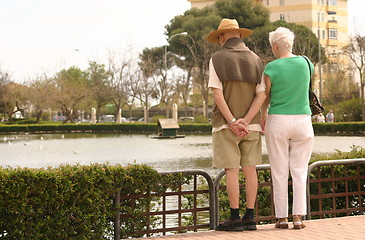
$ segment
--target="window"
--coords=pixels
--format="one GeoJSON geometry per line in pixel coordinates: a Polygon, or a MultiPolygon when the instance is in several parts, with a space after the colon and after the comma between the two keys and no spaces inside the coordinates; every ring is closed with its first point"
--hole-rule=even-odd
{"type": "Polygon", "coordinates": [[[329,65],[329,70],[328,68],[329,72],[330,73],[334,73],[338,72],[338,68],[339,68],[337,63],[335,63],[331,62],[329,65]]]}
{"type": "Polygon", "coordinates": [[[280,0],[280,6],[284,6],[285,4],[284,0],[280,0]]]}
{"type": "Polygon", "coordinates": [[[325,30],[322,30],[322,39],[325,39],[325,30]]]}
{"type": "Polygon", "coordinates": [[[329,33],[329,39],[336,40],[337,40],[337,37],[338,33],[337,29],[329,29],[328,32],[329,30],[328,35],[329,33]]]}
{"type": "Polygon", "coordinates": [[[320,39],[320,30],[318,28],[317,33],[317,38],[320,39]]]}
{"type": "Polygon", "coordinates": [[[269,6],[269,0],[267,0],[267,6],[269,6]]]}
{"type": "Polygon", "coordinates": [[[321,21],[324,22],[325,20],[325,14],[323,13],[321,13],[321,21]]]}
{"type": "Polygon", "coordinates": [[[335,6],[337,6],[337,0],[329,0],[328,3],[328,5],[335,6]]]}
{"type": "Polygon", "coordinates": [[[281,21],[285,21],[285,15],[284,14],[280,14],[280,19],[281,21]]]}

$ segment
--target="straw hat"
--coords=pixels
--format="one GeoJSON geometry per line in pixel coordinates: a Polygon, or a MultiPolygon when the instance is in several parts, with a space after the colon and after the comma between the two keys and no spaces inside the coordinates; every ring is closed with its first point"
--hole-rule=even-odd
{"type": "Polygon", "coordinates": [[[223,19],[222,19],[220,24],[218,28],[218,30],[213,31],[208,35],[207,40],[212,43],[219,43],[219,35],[224,32],[233,30],[239,32],[240,34],[241,39],[250,36],[252,33],[253,32],[249,29],[243,28],[239,28],[238,22],[234,19],[229,19],[225,18],[223,19]]]}

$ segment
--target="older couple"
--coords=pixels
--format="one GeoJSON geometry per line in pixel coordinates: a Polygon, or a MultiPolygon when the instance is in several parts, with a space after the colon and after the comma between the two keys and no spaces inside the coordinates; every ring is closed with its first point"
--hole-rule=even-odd
{"type": "Polygon", "coordinates": [[[309,65],[304,57],[293,55],[292,50],[295,35],[288,29],[281,27],[270,33],[269,40],[272,47],[272,51],[277,59],[263,68],[260,58],[246,46],[241,39],[252,34],[251,30],[239,27],[237,21],[233,19],[223,19],[217,29],[209,34],[207,40],[220,45],[223,48],[212,55],[209,66],[209,86],[212,90],[215,106],[212,116],[213,152],[213,167],[225,169],[228,195],[230,206],[230,217],[218,225],[216,230],[229,231],[256,230],[256,223],[254,219],[254,205],[256,200],[258,183],[256,169],[256,165],[260,164],[262,159],[262,151],[260,131],[264,132],[266,141],[271,169],[274,196],[275,214],[278,220],[274,227],[281,228],[288,228],[288,179],[290,171],[293,184],[293,228],[298,229],[305,227],[301,217],[306,215],[306,189],[307,169],[312,149],[314,135],[311,120],[311,113],[308,96],[310,73],[309,67],[313,69],[313,63],[309,65]],[[242,218],[240,217],[239,198],[239,173],[240,167],[244,173],[246,190],[246,209],[242,218]]]}

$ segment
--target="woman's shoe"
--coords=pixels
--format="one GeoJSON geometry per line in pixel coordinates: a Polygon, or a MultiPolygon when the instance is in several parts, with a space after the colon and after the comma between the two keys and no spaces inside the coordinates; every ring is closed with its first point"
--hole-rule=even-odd
{"type": "Polygon", "coordinates": [[[303,223],[302,219],[298,216],[294,216],[293,221],[294,230],[295,229],[301,229],[306,227],[307,226],[303,223]]]}
{"type": "Polygon", "coordinates": [[[288,219],[286,218],[279,218],[277,223],[275,224],[275,228],[287,229],[288,227],[288,219]]]}

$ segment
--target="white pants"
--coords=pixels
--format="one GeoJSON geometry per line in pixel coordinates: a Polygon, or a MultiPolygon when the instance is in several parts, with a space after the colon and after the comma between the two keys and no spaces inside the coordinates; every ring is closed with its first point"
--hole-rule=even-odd
{"type": "Polygon", "coordinates": [[[265,136],[271,169],[274,196],[275,214],[276,218],[283,218],[288,217],[288,185],[289,169],[292,178],[293,188],[293,204],[292,215],[307,215],[306,196],[306,185],[308,165],[312,151],[313,146],[314,134],[310,115],[276,115],[272,114],[267,117],[265,132],[265,136]]]}

